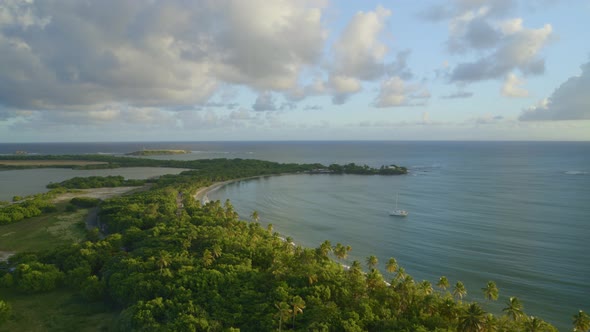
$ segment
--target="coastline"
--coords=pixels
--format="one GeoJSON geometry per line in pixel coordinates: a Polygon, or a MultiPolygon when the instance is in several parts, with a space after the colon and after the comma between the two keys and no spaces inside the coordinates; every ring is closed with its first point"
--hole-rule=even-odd
{"type": "Polygon", "coordinates": [[[218,189],[228,184],[239,181],[241,179],[237,179],[235,180],[231,180],[219,182],[216,182],[209,186],[200,188],[201,189],[197,190],[195,194],[193,194],[194,199],[200,201],[204,198],[203,197],[207,195],[208,193],[218,189]]]}
{"type": "MultiPolygon", "coordinates": [[[[201,188],[192,196],[197,200],[202,201],[203,197],[209,193],[229,184],[245,180],[250,180],[264,177],[269,176],[277,176],[289,174],[294,174],[292,173],[283,173],[285,174],[269,175],[265,175],[242,178],[231,180],[226,181],[218,182],[206,187],[201,188]]],[[[350,266],[331,257],[332,261],[338,264],[346,271],[350,270],[350,266]]],[[[287,243],[287,238],[283,236],[277,235],[280,240],[287,243]]],[[[288,243],[294,247],[298,245],[292,241],[288,243]]],[[[392,285],[388,282],[384,280],[382,281],[388,286],[392,285]]],[[[367,274],[364,271],[363,274],[367,274]]]]}
{"type": "Polygon", "coordinates": [[[272,174],[253,176],[241,178],[234,179],[220,182],[216,182],[207,187],[203,187],[199,189],[192,195],[195,200],[201,201],[207,194],[225,186],[236,182],[261,178],[266,177],[278,176],[294,174],[299,174],[297,173],[282,173],[278,174],[272,174]]]}

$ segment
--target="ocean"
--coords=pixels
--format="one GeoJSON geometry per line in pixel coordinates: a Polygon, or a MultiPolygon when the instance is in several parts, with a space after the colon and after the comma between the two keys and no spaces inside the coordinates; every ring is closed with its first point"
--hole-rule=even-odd
{"type": "MultiPolygon", "coordinates": [[[[563,330],[571,329],[571,317],[580,309],[590,312],[590,265],[587,258],[590,244],[590,142],[412,142],[362,141],[358,142],[181,142],[0,144],[0,154],[11,154],[18,150],[41,154],[73,154],[96,153],[120,154],[141,149],[191,149],[191,154],[160,157],[174,159],[224,158],[247,158],[300,163],[357,163],[376,167],[393,164],[409,167],[410,174],[400,176],[316,175],[286,175],[236,182],[209,194],[210,199],[231,200],[238,213],[246,220],[253,210],[259,211],[262,225],[272,223],[275,230],[304,246],[316,247],[325,240],[350,245],[352,250],[346,263],[373,255],[377,256],[384,274],[389,279],[383,265],[392,256],[418,281],[427,280],[434,284],[444,274],[453,284],[458,280],[464,281],[468,292],[467,301],[480,301],[487,310],[499,313],[510,295],[522,299],[527,314],[541,317],[563,330]],[[500,300],[488,304],[481,290],[489,280],[495,281],[500,291],[500,300]],[[402,218],[390,216],[388,212],[394,207],[397,194],[399,207],[409,211],[409,216],[402,218]]],[[[0,192],[6,191],[4,184],[0,183],[0,192]]]]}

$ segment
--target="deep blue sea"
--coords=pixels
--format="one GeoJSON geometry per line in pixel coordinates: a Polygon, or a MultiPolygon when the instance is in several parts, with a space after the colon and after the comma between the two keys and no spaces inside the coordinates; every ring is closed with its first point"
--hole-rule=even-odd
{"type": "MultiPolygon", "coordinates": [[[[188,142],[0,144],[0,154],[11,154],[18,150],[41,154],[73,154],[96,153],[120,154],[141,149],[187,149],[194,153],[161,158],[188,159],[211,158],[248,158],[301,163],[358,163],[375,167],[392,164],[407,166],[411,174],[401,176],[293,175],[269,177],[233,183],[209,194],[210,199],[230,199],[244,220],[255,210],[259,212],[262,224],[272,223],[277,231],[304,246],[315,247],[325,240],[347,244],[353,248],[348,260],[364,261],[368,255],[377,255],[383,267],[388,257],[394,257],[417,281],[428,280],[435,283],[442,274],[452,282],[463,281],[468,289],[468,300],[481,301],[489,311],[500,312],[509,296],[517,296],[523,301],[527,314],[541,317],[563,330],[571,329],[571,317],[580,309],[590,312],[590,155],[590,142],[362,142],[188,142]],[[481,290],[489,280],[495,280],[500,290],[499,302],[487,304],[481,290]],[[399,193],[398,205],[411,213],[405,218],[388,216],[399,193]]],[[[0,193],[6,191],[4,183],[0,183],[0,193]]]]}

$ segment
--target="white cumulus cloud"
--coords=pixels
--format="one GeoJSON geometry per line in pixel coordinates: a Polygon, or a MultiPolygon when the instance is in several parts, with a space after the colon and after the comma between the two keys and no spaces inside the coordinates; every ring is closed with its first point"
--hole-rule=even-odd
{"type": "Polygon", "coordinates": [[[379,40],[379,36],[383,29],[387,18],[391,15],[391,11],[380,6],[374,11],[356,13],[345,29],[333,48],[335,60],[334,65],[334,72],[338,75],[344,75],[364,80],[371,80],[380,77],[383,73],[383,60],[387,52],[387,46],[379,40]]]}
{"type": "Polygon", "coordinates": [[[504,96],[511,97],[527,97],[529,94],[527,90],[520,87],[525,84],[524,80],[518,77],[513,73],[509,73],[506,77],[504,83],[502,87],[501,92],[504,96]]]}
{"type": "Polygon", "coordinates": [[[432,96],[428,91],[417,85],[408,85],[399,77],[395,76],[381,82],[380,90],[378,95],[373,104],[375,107],[382,108],[401,106],[413,106],[425,103],[424,102],[414,103],[411,100],[424,100],[428,99],[432,96]]]}
{"type": "MultiPolygon", "coordinates": [[[[452,82],[459,83],[465,83],[502,78],[515,70],[519,71],[525,75],[535,75],[542,74],[546,68],[542,52],[543,48],[550,42],[553,35],[553,27],[549,24],[534,28],[525,27],[523,19],[519,17],[506,18],[512,9],[516,7],[516,1],[508,0],[457,0],[446,6],[431,7],[430,11],[445,13],[445,18],[449,19],[449,37],[447,43],[448,48],[451,53],[471,58],[463,59],[449,71],[449,77],[452,82]]],[[[424,15],[428,19],[441,19],[441,15],[424,15]]]]}
{"type": "Polygon", "coordinates": [[[321,21],[323,2],[280,0],[270,2],[264,1],[197,0],[188,2],[181,0],[136,2],[132,0],[66,1],[0,0],[0,102],[3,106],[20,109],[54,110],[101,110],[107,105],[117,104],[141,107],[175,107],[205,103],[224,84],[237,84],[260,90],[286,90],[295,88],[302,71],[309,66],[317,66],[322,56],[326,33],[321,21]]]}
{"type": "Polygon", "coordinates": [[[590,94],[587,92],[590,91],[590,62],[581,65],[581,75],[571,77],[556,89],[549,98],[543,100],[536,105],[526,110],[520,115],[519,119],[523,121],[571,120],[590,120],[590,94]]]}

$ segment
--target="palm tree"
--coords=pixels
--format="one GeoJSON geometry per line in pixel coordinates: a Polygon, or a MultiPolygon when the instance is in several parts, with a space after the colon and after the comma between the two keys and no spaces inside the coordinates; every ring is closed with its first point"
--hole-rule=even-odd
{"type": "Polygon", "coordinates": [[[330,241],[326,240],[320,245],[318,252],[319,251],[320,257],[327,257],[330,252],[332,251],[332,247],[330,241]]]}
{"type": "Polygon", "coordinates": [[[371,270],[375,269],[378,263],[378,260],[376,256],[372,255],[366,258],[367,267],[371,270]]]}
{"type": "Polygon", "coordinates": [[[462,300],[462,299],[466,294],[467,296],[467,291],[464,285],[461,281],[457,281],[457,282],[454,287],[453,292],[453,296],[462,300]]]}
{"type": "Polygon", "coordinates": [[[293,308],[292,310],[293,318],[293,329],[295,329],[295,318],[297,314],[302,313],[303,313],[303,309],[305,308],[305,301],[299,296],[295,296],[293,299],[291,304],[293,308]]]}
{"type": "Polygon", "coordinates": [[[353,261],[351,267],[350,265],[350,270],[352,271],[356,271],[361,272],[361,263],[358,261],[353,261]]]}
{"type": "Polygon", "coordinates": [[[453,299],[449,297],[445,297],[443,301],[439,303],[439,311],[441,315],[449,320],[453,320],[456,316],[457,312],[457,304],[453,299]]]}
{"type": "Polygon", "coordinates": [[[337,243],[337,245],[335,246],[333,251],[337,258],[340,259],[346,259],[347,256],[349,251],[351,250],[351,247],[347,245],[347,246],[342,245],[341,243],[337,243]]]}
{"type": "Polygon", "coordinates": [[[207,249],[206,248],[203,254],[203,266],[207,267],[213,264],[214,258],[212,253],[207,249]]]}
{"type": "Polygon", "coordinates": [[[393,273],[397,270],[398,266],[398,264],[395,258],[393,258],[393,257],[389,259],[386,265],[386,269],[389,273],[393,273]]]}
{"type": "Polygon", "coordinates": [[[318,277],[317,274],[310,274],[308,277],[308,281],[310,285],[312,285],[316,282],[318,281],[318,277]]]}
{"type": "Polygon", "coordinates": [[[443,290],[446,290],[450,285],[448,280],[446,276],[441,276],[439,279],[439,280],[436,285],[443,290]]]}
{"type": "Polygon", "coordinates": [[[221,257],[221,246],[217,243],[212,246],[214,247],[211,247],[211,252],[213,255],[213,257],[217,258],[221,257]]]}
{"type": "Polygon", "coordinates": [[[471,332],[478,332],[483,330],[485,318],[485,313],[479,305],[472,303],[466,310],[465,308],[459,318],[458,331],[471,332]]]}
{"type": "Polygon", "coordinates": [[[496,319],[493,314],[487,314],[484,318],[482,332],[493,332],[497,331],[497,328],[496,319]]]}
{"type": "Polygon", "coordinates": [[[419,285],[418,287],[424,295],[428,295],[432,294],[433,290],[432,285],[429,281],[425,280],[423,280],[419,285]]]}
{"type": "Polygon", "coordinates": [[[531,316],[524,324],[525,331],[528,332],[539,332],[546,331],[547,323],[544,322],[544,321],[533,316],[531,316]]]}
{"type": "Polygon", "coordinates": [[[510,297],[507,303],[507,307],[502,309],[506,315],[510,317],[515,321],[519,320],[520,318],[524,316],[523,307],[523,306],[519,299],[515,297],[510,297]]]}
{"type": "Polygon", "coordinates": [[[279,302],[281,303],[275,303],[275,306],[278,311],[274,316],[279,318],[279,332],[281,331],[282,325],[283,320],[288,319],[290,316],[292,311],[290,307],[287,303],[283,302],[279,302]]]}
{"type": "Polygon", "coordinates": [[[160,274],[162,274],[164,271],[169,265],[172,258],[170,254],[166,251],[160,251],[160,254],[157,260],[157,264],[160,270],[160,274]]]}
{"type": "Polygon", "coordinates": [[[252,220],[252,221],[257,222],[259,221],[259,215],[258,211],[254,210],[251,214],[250,216],[252,220]]]}
{"type": "Polygon", "coordinates": [[[583,310],[579,310],[578,314],[574,315],[573,317],[573,321],[574,331],[578,331],[587,332],[590,328],[590,316],[582,311],[583,310]]]}
{"type": "Polygon", "coordinates": [[[366,279],[368,288],[370,289],[374,289],[378,287],[378,286],[382,286],[385,285],[383,278],[379,271],[375,269],[372,269],[370,273],[367,274],[367,278],[366,279]]]}
{"type": "Polygon", "coordinates": [[[485,296],[488,300],[497,300],[498,298],[498,293],[499,293],[498,289],[496,285],[493,281],[489,281],[486,286],[487,287],[482,288],[483,291],[485,296]]]}
{"type": "Polygon", "coordinates": [[[397,270],[397,273],[394,279],[395,282],[398,282],[404,280],[406,277],[405,269],[403,267],[399,267],[397,270]]]}

